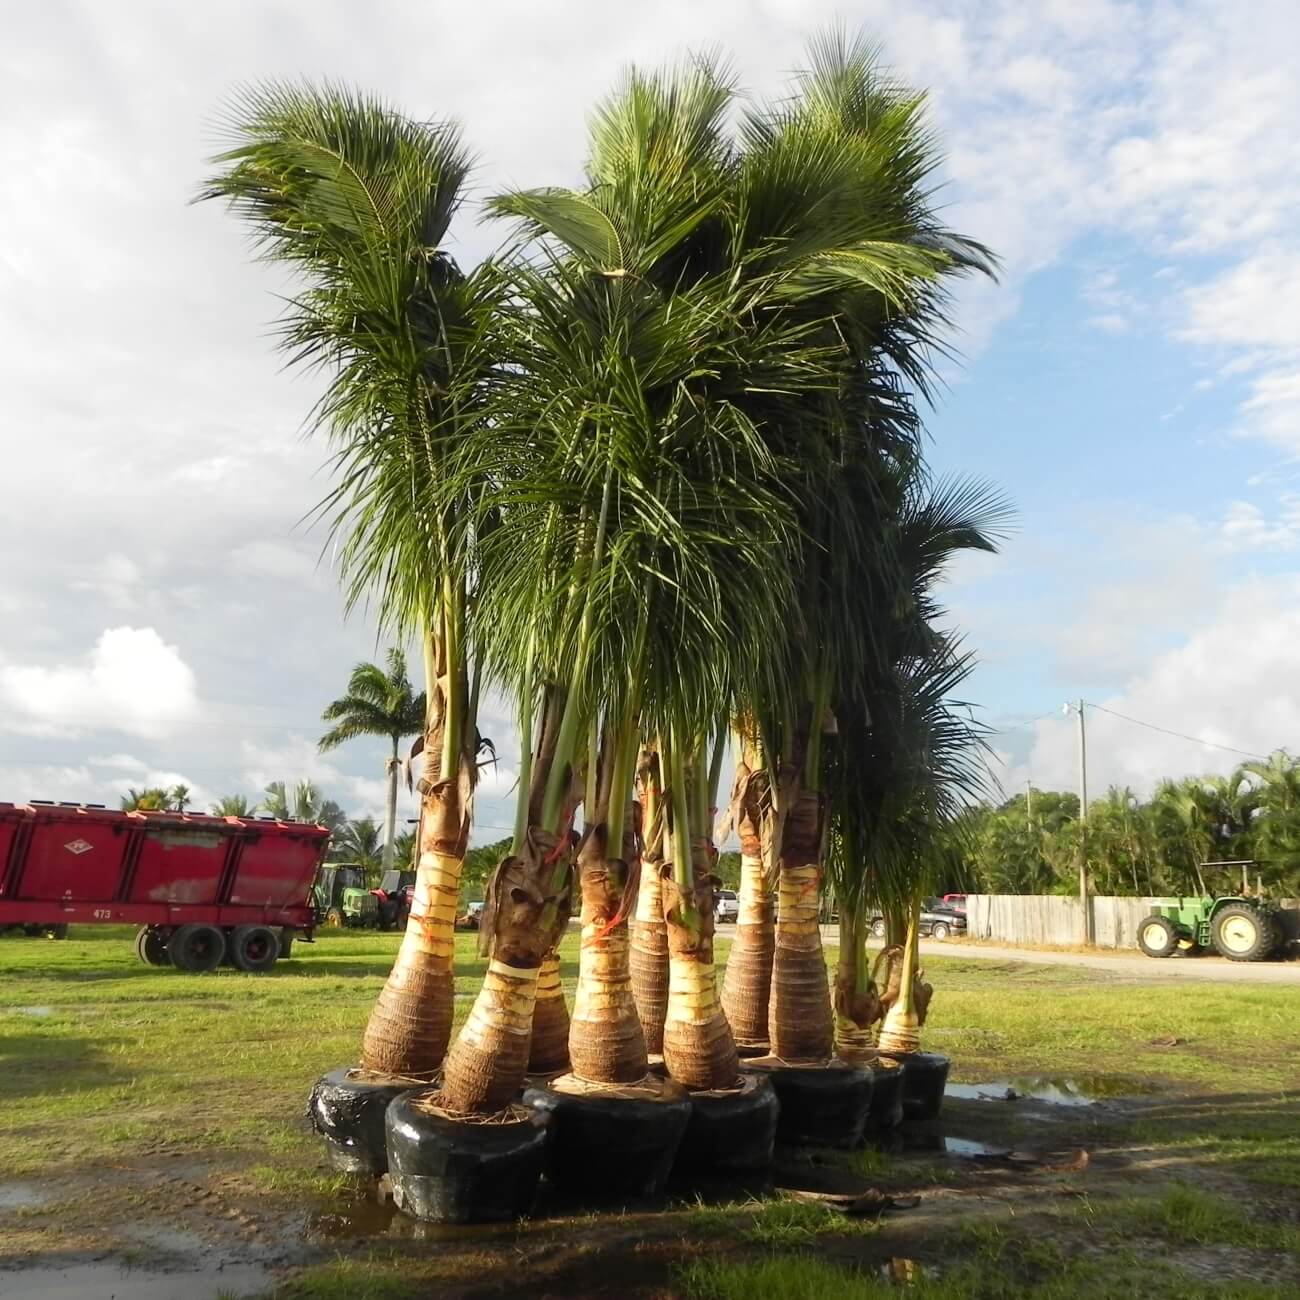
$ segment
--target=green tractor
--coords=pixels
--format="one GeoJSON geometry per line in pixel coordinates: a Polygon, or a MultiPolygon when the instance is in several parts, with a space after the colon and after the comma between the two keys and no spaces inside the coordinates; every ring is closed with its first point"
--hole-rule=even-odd
{"type": "Polygon", "coordinates": [[[313,897],[318,926],[335,929],[346,927],[376,927],[379,919],[377,898],[366,887],[364,870],[357,864],[324,863],[320,869],[313,891],[313,897]]]}
{"type": "Polygon", "coordinates": [[[1202,863],[1202,868],[1241,867],[1243,880],[1242,893],[1234,895],[1204,895],[1160,900],[1138,927],[1138,945],[1147,956],[1155,958],[1169,957],[1181,949],[1188,954],[1212,948],[1227,959],[1235,961],[1261,961],[1277,954],[1284,948],[1285,936],[1278,907],[1264,898],[1248,893],[1248,862],[1202,863]]]}

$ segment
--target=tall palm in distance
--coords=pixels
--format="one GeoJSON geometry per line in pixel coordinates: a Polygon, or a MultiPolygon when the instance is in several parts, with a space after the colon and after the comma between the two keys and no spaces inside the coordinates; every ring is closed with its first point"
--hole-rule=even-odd
{"type": "Polygon", "coordinates": [[[325,753],[353,739],[375,736],[388,738],[392,749],[385,765],[388,788],[383,843],[383,870],[391,869],[394,859],[398,786],[401,764],[399,749],[404,738],[423,733],[426,719],[427,699],[425,692],[415,693],[408,676],[405,655],[399,647],[388,649],[385,668],[370,662],[357,663],[350,677],[346,694],[328,705],[322,715],[322,720],[335,724],[319,740],[319,750],[325,753]]]}
{"type": "Polygon", "coordinates": [[[297,783],[290,792],[284,781],[271,782],[265,788],[265,795],[257,809],[281,820],[291,820],[323,825],[336,834],[346,825],[347,819],[343,810],[336,802],[324,798],[312,782],[304,780],[297,783]]]}

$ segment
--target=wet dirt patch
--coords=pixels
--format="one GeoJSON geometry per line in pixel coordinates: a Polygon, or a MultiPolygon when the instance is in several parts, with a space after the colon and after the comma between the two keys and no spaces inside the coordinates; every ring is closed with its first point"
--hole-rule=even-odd
{"type": "Polygon", "coordinates": [[[1093,1076],[1022,1076],[970,1084],[948,1083],[945,1095],[949,1099],[979,1101],[1011,1101],[1027,1100],[1062,1107],[1088,1107],[1110,1101],[1158,1095],[1162,1090],[1148,1081],[1129,1078],[1097,1075],[1093,1076]]]}
{"type": "Polygon", "coordinates": [[[215,1300],[219,1296],[251,1296],[267,1289],[271,1280],[265,1270],[256,1265],[219,1263],[206,1267],[160,1272],[114,1260],[80,1258],[57,1263],[42,1263],[29,1268],[0,1270],[0,1296],[5,1300],[175,1300],[182,1295],[187,1300],[215,1300]]]}
{"type": "Polygon", "coordinates": [[[38,1207],[44,1204],[50,1199],[48,1195],[30,1184],[20,1183],[0,1183],[0,1210],[38,1207]]]}

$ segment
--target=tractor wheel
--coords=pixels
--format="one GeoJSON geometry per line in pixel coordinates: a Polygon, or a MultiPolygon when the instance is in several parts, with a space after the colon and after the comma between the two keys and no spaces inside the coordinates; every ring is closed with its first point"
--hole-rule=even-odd
{"type": "Polygon", "coordinates": [[[1274,932],[1267,918],[1250,907],[1240,904],[1229,904],[1218,911],[1212,919],[1212,935],[1215,948],[1222,956],[1234,961],[1252,961],[1265,959],[1275,947],[1274,932]]]}
{"type": "Polygon", "coordinates": [[[337,907],[333,907],[327,910],[324,920],[325,927],[331,929],[343,929],[346,925],[346,918],[342,909],[337,907]]]}
{"type": "Polygon", "coordinates": [[[220,964],[225,954],[226,944],[225,937],[221,930],[214,926],[202,923],[191,923],[179,927],[168,942],[167,949],[170,960],[177,969],[192,973],[203,973],[212,971],[220,964]]]}
{"type": "Polygon", "coordinates": [[[273,968],[280,954],[279,941],[274,930],[264,925],[236,926],[229,937],[228,946],[229,959],[236,968],[247,973],[264,973],[273,968]]]}
{"type": "Polygon", "coordinates": [[[1179,938],[1177,929],[1169,919],[1158,914],[1151,914],[1140,924],[1138,931],[1138,944],[1142,952],[1150,958],[1168,958],[1175,952],[1178,946],[1179,938]]]}
{"type": "Polygon", "coordinates": [[[139,959],[144,963],[151,966],[160,967],[168,965],[169,961],[166,937],[154,927],[142,926],[136,937],[136,952],[139,959]]]}
{"type": "Polygon", "coordinates": [[[883,938],[886,934],[886,924],[883,918],[874,921],[871,926],[871,933],[874,938],[883,938]]]}
{"type": "Polygon", "coordinates": [[[49,925],[43,927],[44,934],[47,939],[54,940],[66,940],[69,926],[65,923],[49,925]]]}

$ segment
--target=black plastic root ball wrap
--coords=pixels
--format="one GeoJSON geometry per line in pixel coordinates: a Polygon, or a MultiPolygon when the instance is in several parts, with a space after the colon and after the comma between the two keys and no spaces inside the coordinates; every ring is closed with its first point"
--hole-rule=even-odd
{"type": "Polygon", "coordinates": [[[784,1145],[828,1147],[850,1149],[861,1145],[866,1127],[873,1089],[872,1070],[836,1063],[825,1065],[791,1066],[767,1057],[758,1062],[743,1062],[745,1073],[760,1072],[770,1078],[779,1102],[778,1142],[784,1145]]]}
{"type": "Polygon", "coordinates": [[[884,1132],[895,1128],[902,1123],[904,1116],[904,1106],[903,1102],[905,1075],[902,1066],[882,1061],[872,1066],[873,1084],[867,1127],[870,1132],[884,1132]]]}
{"type": "Polygon", "coordinates": [[[766,1170],[772,1163],[779,1116],[779,1103],[771,1079],[761,1074],[744,1074],[738,1090],[691,1093],[691,1115],[678,1155],[676,1171],[687,1174],[707,1175],[766,1170]]]}
{"type": "Polygon", "coordinates": [[[387,1114],[389,1169],[395,1205],[420,1220],[443,1224],[503,1222],[521,1218],[532,1209],[543,1168],[551,1121],[549,1115],[529,1108],[515,1107],[517,1117],[498,1122],[465,1121],[426,1108],[419,1103],[429,1093],[413,1093],[394,1102],[387,1114]]]}
{"type": "Polygon", "coordinates": [[[411,1081],[389,1080],[344,1067],[327,1074],[317,1081],[310,1095],[308,1113],[313,1130],[323,1138],[331,1166],[341,1172],[379,1177],[388,1169],[385,1126],[385,1115],[392,1101],[415,1086],[411,1081]]]}
{"type": "Polygon", "coordinates": [[[934,1053],[914,1053],[898,1057],[903,1067],[903,1108],[905,1121],[918,1122],[935,1120],[940,1114],[950,1067],[950,1058],[934,1053]]]}
{"type": "Polygon", "coordinates": [[[651,1076],[642,1084],[576,1093],[564,1091],[565,1079],[527,1088],[524,1094],[524,1103],[553,1118],[553,1133],[546,1164],[547,1181],[562,1190],[605,1201],[656,1196],[663,1192],[691,1116],[691,1104],[683,1087],[671,1081],[651,1076]]]}

